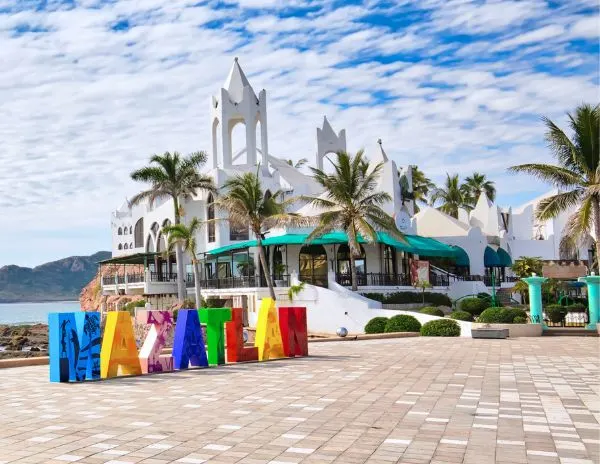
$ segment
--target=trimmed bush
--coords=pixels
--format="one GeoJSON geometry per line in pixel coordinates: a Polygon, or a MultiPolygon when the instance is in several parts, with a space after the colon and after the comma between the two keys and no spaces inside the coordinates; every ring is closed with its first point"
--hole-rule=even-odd
{"type": "Polygon", "coordinates": [[[489,308],[482,312],[478,318],[477,317],[477,322],[486,323],[496,323],[509,324],[514,323],[515,318],[521,318],[527,320],[527,316],[524,310],[516,308],[507,307],[505,308],[489,308]]]}
{"type": "Polygon", "coordinates": [[[421,328],[421,324],[415,317],[408,315],[397,315],[390,318],[387,322],[385,326],[384,332],[388,333],[393,332],[419,332],[421,328]]]}
{"type": "Polygon", "coordinates": [[[518,324],[526,324],[528,321],[526,317],[520,316],[518,316],[513,319],[513,323],[518,324]]]}
{"type": "Polygon", "coordinates": [[[419,310],[420,313],[425,314],[431,315],[433,316],[444,317],[444,312],[436,307],[425,307],[419,310]]]}
{"type": "Polygon", "coordinates": [[[375,317],[370,320],[365,326],[364,330],[366,334],[373,334],[384,333],[386,325],[388,318],[384,317],[375,317]]]}
{"type": "Polygon", "coordinates": [[[364,293],[361,295],[372,300],[381,302],[383,303],[385,299],[385,295],[380,293],[364,293]]]}
{"type": "Polygon", "coordinates": [[[581,303],[574,303],[574,304],[566,306],[567,313],[568,312],[585,312],[587,308],[586,307],[586,306],[581,303]]]}
{"type": "Polygon", "coordinates": [[[556,305],[549,305],[544,308],[544,310],[549,320],[554,323],[559,323],[563,321],[567,313],[567,307],[555,304],[556,305]]]}
{"type": "Polygon", "coordinates": [[[441,319],[427,322],[421,327],[420,334],[423,336],[432,336],[451,337],[455,337],[460,336],[461,330],[459,325],[456,321],[449,319],[441,319]]]}
{"type": "Polygon", "coordinates": [[[450,314],[450,318],[456,320],[469,321],[473,321],[473,316],[470,312],[462,311],[458,310],[460,311],[455,311],[450,314]]]}
{"type": "Polygon", "coordinates": [[[489,305],[489,301],[484,299],[478,298],[465,298],[459,302],[459,310],[468,312],[474,316],[481,314],[489,305]]]}
{"type": "Polygon", "coordinates": [[[452,303],[450,298],[446,295],[441,293],[427,292],[424,293],[420,292],[397,292],[386,295],[379,293],[367,293],[361,294],[367,298],[384,303],[397,304],[422,303],[424,298],[425,302],[435,306],[451,306],[452,303]]]}

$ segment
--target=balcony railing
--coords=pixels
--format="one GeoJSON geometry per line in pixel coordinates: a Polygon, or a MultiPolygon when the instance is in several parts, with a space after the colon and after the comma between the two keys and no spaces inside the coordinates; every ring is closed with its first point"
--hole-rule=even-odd
{"type": "MultiPolygon", "coordinates": [[[[206,289],[248,288],[266,287],[266,282],[258,276],[234,276],[230,277],[226,277],[203,279],[200,282],[200,287],[206,289]]],[[[281,276],[276,276],[273,281],[275,287],[290,287],[290,275],[283,275],[281,276]]],[[[188,287],[194,286],[195,284],[194,274],[188,274],[186,279],[188,287]]]]}
{"type": "MultiPolygon", "coordinates": [[[[401,274],[371,273],[357,274],[357,286],[411,286],[410,279],[407,275],[401,274]]],[[[341,285],[348,287],[352,285],[352,279],[351,274],[344,274],[336,273],[336,282],[341,285]]]]}
{"type": "Polygon", "coordinates": [[[153,282],[176,282],[177,280],[177,273],[165,273],[151,272],[150,275],[150,281],[153,282]]]}

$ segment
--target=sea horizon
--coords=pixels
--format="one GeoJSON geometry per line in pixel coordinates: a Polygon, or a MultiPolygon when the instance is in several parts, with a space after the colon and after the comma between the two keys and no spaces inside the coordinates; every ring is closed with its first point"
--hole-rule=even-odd
{"type": "Polygon", "coordinates": [[[80,303],[78,300],[60,300],[62,301],[25,302],[0,303],[0,325],[22,325],[47,324],[48,320],[48,314],[52,312],[72,312],[81,310],[80,303]]]}

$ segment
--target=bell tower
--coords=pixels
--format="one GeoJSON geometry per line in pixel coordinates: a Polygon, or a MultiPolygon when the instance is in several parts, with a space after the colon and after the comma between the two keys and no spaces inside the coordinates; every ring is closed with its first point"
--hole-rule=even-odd
{"type": "Polygon", "coordinates": [[[212,96],[211,109],[212,133],[212,168],[231,168],[233,164],[232,141],[233,128],[239,123],[244,123],[246,130],[246,165],[253,166],[257,164],[257,152],[256,125],[260,121],[261,135],[260,133],[261,143],[260,149],[261,157],[261,171],[268,176],[268,151],[266,97],[266,90],[261,90],[258,98],[240,66],[236,56],[228,76],[223,86],[220,90],[220,96],[212,96]],[[220,134],[221,144],[221,149],[219,154],[218,139],[220,134]]]}
{"type": "Polygon", "coordinates": [[[340,151],[346,151],[346,133],[343,128],[338,134],[335,133],[326,116],[325,115],[322,128],[317,128],[317,151],[316,160],[317,168],[321,170],[323,169],[323,158],[329,153],[336,153],[340,151]]]}

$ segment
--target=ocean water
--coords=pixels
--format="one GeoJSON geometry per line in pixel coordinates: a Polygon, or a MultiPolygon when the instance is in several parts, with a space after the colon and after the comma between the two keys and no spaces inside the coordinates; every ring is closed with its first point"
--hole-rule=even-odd
{"type": "Polygon", "coordinates": [[[78,301],[65,301],[61,302],[24,303],[0,304],[0,324],[20,324],[47,323],[49,313],[56,312],[75,312],[80,310],[80,305],[78,301]]]}

